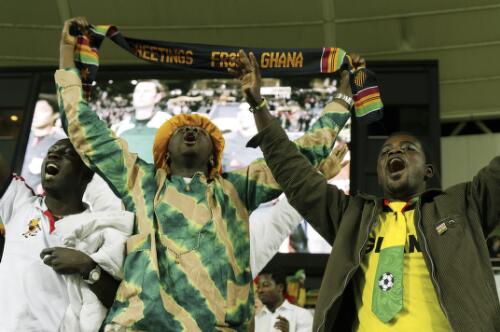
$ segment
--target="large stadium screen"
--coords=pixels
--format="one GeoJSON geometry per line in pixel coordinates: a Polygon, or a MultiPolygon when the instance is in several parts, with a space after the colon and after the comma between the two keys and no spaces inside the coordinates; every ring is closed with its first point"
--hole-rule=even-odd
{"type": "MultiPolygon", "coordinates": [[[[246,166],[254,160],[263,156],[260,150],[245,147],[248,140],[257,132],[253,118],[241,93],[238,80],[229,78],[178,79],[153,77],[121,78],[117,75],[118,79],[101,78],[95,83],[90,103],[91,108],[100,116],[117,135],[125,139],[128,143],[130,150],[137,153],[144,160],[152,162],[152,145],[154,136],[158,127],[173,115],[184,113],[196,113],[209,117],[224,133],[226,144],[223,160],[223,170],[229,171],[246,166]]],[[[272,113],[286,131],[291,139],[299,138],[316,120],[325,106],[331,101],[336,88],[336,81],[327,77],[290,77],[288,78],[269,78],[263,79],[262,95],[267,99],[272,113]]],[[[30,136],[23,164],[22,174],[28,183],[36,192],[41,193],[40,177],[42,161],[49,147],[57,140],[65,136],[57,113],[56,96],[43,88],[35,107],[30,136]]],[[[330,247],[314,230],[308,223],[303,220],[280,248],[280,252],[326,253],[330,251],[330,247]]],[[[330,181],[346,192],[349,192],[349,167],[344,167],[340,173],[330,181]]],[[[257,209],[253,218],[263,218],[276,202],[270,202],[257,209]]],[[[350,123],[339,134],[339,141],[350,142],[350,123]]]]}

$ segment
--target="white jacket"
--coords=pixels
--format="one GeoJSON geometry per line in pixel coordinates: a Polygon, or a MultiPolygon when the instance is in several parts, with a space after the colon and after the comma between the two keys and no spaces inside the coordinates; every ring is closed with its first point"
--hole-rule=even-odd
{"type": "MultiPolygon", "coordinates": [[[[68,217],[57,222],[57,228],[63,236],[61,245],[79,250],[87,254],[104,270],[116,279],[122,279],[120,271],[125,254],[125,242],[132,232],[133,226],[133,214],[125,211],[104,211],[102,212],[92,212],[68,217]]],[[[107,310],[79,275],[65,275],[61,278],[65,281],[69,303],[68,303],[58,330],[64,332],[97,332],[106,315],[107,310]]],[[[25,276],[23,283],[29,306],[26,318],[19,328],[29,330],[45,317],[57,316],[61,306],[39,305],[45,301],[39,297],[45,295],[41,293],[28,291],[40,285],[40,276],[45,275],[45,283],[49,282],[50,276],[62,277],[59,275],[46,273],[46,266],[40,261],[29,268],[30,274],[25,276]]],[[[58,329],[54,326],[53,332],[58,329]]]]}

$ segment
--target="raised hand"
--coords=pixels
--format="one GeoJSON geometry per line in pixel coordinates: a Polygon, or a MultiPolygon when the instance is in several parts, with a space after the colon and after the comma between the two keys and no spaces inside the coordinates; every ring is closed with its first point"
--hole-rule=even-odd
{"type": "Polygon", "coordinates": [[[363,57],[358,54],[354,53],[349,54],[349,55],[351,58],[352,64],[354,68],[361,68],[366,67],[366,61],[363,57]]]}
{"type": "MultiPolygon", "coordinates": [[[[340,80],[338,86],[338,92],[339,92],[350,97],[352,96],[352,92],[350,82],[350,74],[348,70],[343,70],[340,75],[340,80]]],[[[349,55],[351,59],[351,63],[353,67],[353,68],[357,69],[358,68],[362,68],[366,66],[366,62],[364,58],[357,54],[353,54],[355,53],[349,55]]]]}
{"type": "Polygon", "coordinates": [[[331,153],[326,159],[322,161],[319,167],[319,170],[324,176],[327,180],[334,178],[341,170],[343,168],[350,162],[348,161],[343,161],[344,158],[348,150],[347,144],[343,143],[340,143],[333,149],[331,153]]]}
{"type": "Polygon", "coordinates": [[[251,52],[247,55],[244,50],[240,50],[238,56],[235,60],[236,68],[234,69],[229,68],[228,71],[239,78],[242,90],[247,102],[253,107],[257,106],[261,103],[262,99],[260,92],[261,84],[262,86],[261,79],[260,69],[254,54],[251,52]]]}
{"type": "Polygon", "coordinates": [[[89,25],[85,17],[76,17],[66,20],[64,23],[63,29],[62,31],[60,44],[63,45],[74,46],[77,41],[77,36],[81,34],[88,29],[89,25]]]}

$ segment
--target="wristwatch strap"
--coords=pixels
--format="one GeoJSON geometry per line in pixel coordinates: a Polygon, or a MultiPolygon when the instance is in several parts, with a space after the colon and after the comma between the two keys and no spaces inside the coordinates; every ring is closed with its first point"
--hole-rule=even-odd
{"type": "Polygon", "coordinates": [[[254,107],[250,106],[249,110],[251,111],[249,112],[255,113],[260,111],[268,107],[268,104],[266,99],[264,97],[262,100],[258,105],[254,107]]]}
{"type": "Polygon", "coordinates": [[[350,110],[353,107],[354,103],[353,98],[339,92],[338,92],[334,94],[333,98],[334,100],[336,99],[344,101],[347,105],[348,104],[350,110]]]}

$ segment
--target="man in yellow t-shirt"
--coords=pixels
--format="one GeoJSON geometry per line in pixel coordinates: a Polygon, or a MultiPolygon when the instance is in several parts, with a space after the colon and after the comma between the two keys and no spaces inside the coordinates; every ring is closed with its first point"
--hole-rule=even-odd
{"type": "MultiPolygon", "coordinates": [[[[480,332],[500,331],[500,306],[485,238],[494,232],[500,221],[500,157],[496,157],[469,182],[456,185],[444,191],[426,188],[426,181],[434,176],[434,168],[426,156],[421,141],[411,134],[399,133],[393,134],[384,142],[377,161],[378,180],[384,194],[383,198],[364,194],[346,195],[336,187],[327,183],[302,156],[283,130],[268,115],[267,107],[258,108],[259,133],[249,142],[249,146],[260,146],[267,164],[292,205],[332,246],[316,306],[313,331],[395,331],[412,332],[431,331],[480,332]]],[[[238,60],[244,94],[251,94],[261,88],[257,61],[249,61],[244,53],[238,60]]],[[[349,102],[349,96],[338,95],[333,97],[349,102]]]]}
{"type": "Polygon", "coordinates": [[[406,332],[437,331],[500,331],[500,306],[485,239],[494,232],[500,220],[500,157],[496,157],[469,182],[459,184],[444,191],[426,188],[426,181],[434,175],[433,166],[427,161],[421,141],[411,134],[397,133],[388,138],[380,151],[377,163],[378,179],[384,193],[384,198],[363,194],[347,195],[318,176],[314,170],[302,160],[295,148],[278,126],[271,123],[250,142],[260,146],[274,177],[284,190],[291,204],[332,246],[316,306],[313,331],[402,331],[406,332]]]}

